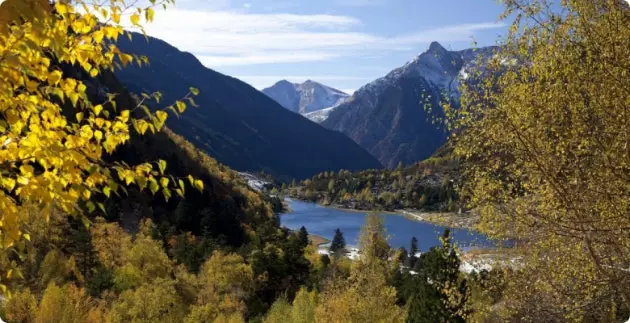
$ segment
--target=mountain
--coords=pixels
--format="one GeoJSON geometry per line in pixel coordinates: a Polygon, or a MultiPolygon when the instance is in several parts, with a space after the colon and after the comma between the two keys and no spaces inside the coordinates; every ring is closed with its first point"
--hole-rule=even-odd
{"type": "Polygon", "coordinates": [[[272,86],[261,91],[287,109],[301,114],[306,116],[310,113],[337,106],[350,96],[346,93],[311,80],[301,83],[291,83],[285,80],[281,80],[272,86]]]}
{"type": "Polygon", "coordinates": [[[337,108],[338,104],[337,106],[334,106],[316,111],[311,112],[304,114],[305,117],[310,120],[317,123],[321,123],[326,120],[332,111],[337,108]]]}
{"type": "Polygon", "coordinates": [[[354,170],[382,167],[378,161],[357,144],[339,132],[328,130],[286,109],[267,96],[241,81],[204,67],[192,54],[183,52],[159,39],[133,34],[133,40],[120,39],[118,45],[124,52],[147,56],[151,66],[130,66],[116,72],[118,77],[132,93],[160,91],[163,95],[162,102],[172,103],[188,92],[190,87],[197,87],[201,93],[194,99],[200,107],[188,109],[180,118],[169,118],[167,123],[169,127],[220,162],[240,171],[263,171],[279,177],[302,179],[322,171],[345,169],[354,170]]]}
{"type": "Polygon", "coordinates": [[[408,165],[428,157],[446,142],[447,132],[435,121],[444,115],[439,102],[447,96],[456,104],[459,97],[458,85],[479,68],[476,57],[490,58],[496,47],[490,47],[457,51],[448,51],[437,42],[433,42],[427,51],[421,54],[403,66],[392,71],[384,77],[378,79],[360,88],[354,95],[332,111],[326,120],[321,123],[327,128],[343,132],[367,150],[387,167],[395,167],[399,162],[408,165]]]}

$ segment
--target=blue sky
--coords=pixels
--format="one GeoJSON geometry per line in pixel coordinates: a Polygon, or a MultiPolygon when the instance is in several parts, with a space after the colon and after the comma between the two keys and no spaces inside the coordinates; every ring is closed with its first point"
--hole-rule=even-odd
{"type": "Polygon", "coordinates": [[[479,46],[496,44],[498,36],[506,32],[506,26],[497,19],[503,8],[496,0],[280,0],[177,0],[176,6],[156,13],[156,21],[146,29],[149,34],[167,41],[182,50],[192,52],[208,67],[240,79],[259,89],[269,86],[281,79],[300,82],[310,79],[350,92],[400,66],[426,49],[431,41],[438,41],[448,49],[459,49],[470,47],[474,39],[479,46]]]}

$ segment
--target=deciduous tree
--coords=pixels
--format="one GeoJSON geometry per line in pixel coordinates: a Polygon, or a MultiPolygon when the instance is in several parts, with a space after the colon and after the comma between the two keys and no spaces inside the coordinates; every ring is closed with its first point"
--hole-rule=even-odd
{"type": "MultiPolygon", "coordinates": [[[[55,207],[70,215],[79,215],[82,208],[91,211],[101,206],[91,198],[98,193],[107,197],[119,190],[120,184],[128,185],[135,184],[141,189],[148,189],[155,193],[161,190],[168,199],[172,189],[183,195],[183,188],[178,182],[164,175],[165,162],[155,161],[134,165],[105,162],[104,157],[129,140],[132,129],[141,134],[158,131],[162,128],[168,115],[165,108],[152,112],[147,109],[145,115],[134,113],[143,106],[116,106],[115,94],[104,93],[98,103],[88,90],[93,84],[77,78],[76,74],[68,73],[69,67],[95,78],[110,72],[119,64],[146,63],[146,59],[124,53],[114,44],[118,37],[124,34],[123,23],[142,29],[142,24],[153,20],[153,6],[135,9],[123,0],[111,0],[105,5],[97,1],[81,0],[56,2],[53,7],[45,0],[6,0],[0,6],[0,81],[0,202],[1,215],[0,246],[4,251],[15,246],[22,239],[30,240],[30,234],[22,229],[22,213],[27,205],[38,205],[44,217],[55,207]]],[[[179,101],[169,109],[181,114],[186,106],[185,102],[179,101]]],[[[168,4],[173,0],[161,0],[153,4],[168,4]]],[[[0,271],[7,273],[18,268],[4,268],[0,271]]],[[[199,180],[190,179],[198,187],[203,186],[199,180]]],[[[1,281],[6,278],[4,273],[0,281],[0,288],[7,288],[1,281]]],[[[107,90],[92,88],[93,93],[107,90]]],[[[191,89],[191,95],[198,90],[191,89]]]]}
{"type": "Polygon", "coordinates": [[[508,0],[506,16],[516,17],[502,49],[480,74],[470,78],[463,87],[461,105],[450,120],[455,132],[455,153],[466,161],[466,181],[462,192],[481,213],[481,229],[493,238],[516,240],[523,265],[512,278],[514,286],[505,296],[515,302],[506,302],[520,314],[536,321],[546,321],[570,319],[581,320],[588,314],[613,315],[630,304],[630,158],[630,59],[630,9],[627,2],[619,0],[576,0],[559,2],[543,0],[508,0]]]}

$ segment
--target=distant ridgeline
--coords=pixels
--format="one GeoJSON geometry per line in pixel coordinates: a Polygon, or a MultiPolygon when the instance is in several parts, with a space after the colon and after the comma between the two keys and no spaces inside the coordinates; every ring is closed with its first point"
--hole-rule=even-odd
{"type": "Polygon", "coordinates": [[[382,167],[378,161],[360,146],[341,133],[326,129],[286,109],[269,97],[241,81],[206,68],[192,54],[183,52],[163,41],[153,38],[148,41],[141,34],[133,34],[133,42],[122,36],[118,44],[123,51],[148,57],[151,65],[140,68],[130,66],[117,72],[117,76],[133,93],[161,91],[164,102],[173,102],[183,92],[192,86],[199,88],[200,94],[194,99],[200,107],[188,109],[180,118],[170,118],[167,122],[169,127],[220,162],[240,171],[265,172],[284,179],[303,179],[324,171],[344,169],[357,170],[382,167]]]}
{"type": "Polygon", "coordinates": [[[289,196],[304,200],[316,201],[323,204],[346,208],[365,210],[392,210],[406,208],[421,209],[435,211],[454,211],[458,209],[460,204],[455,189],[459,176],[459,162],[451,157],[450,150],[443,148],[432,157],[426,160],[407,167],[400,165],[394,169],[379,169],[354,172],[344,170],[337,172],[324,172],[314,176],[310,179],[288,185],[283,185],[282,191],[289,196]]]}

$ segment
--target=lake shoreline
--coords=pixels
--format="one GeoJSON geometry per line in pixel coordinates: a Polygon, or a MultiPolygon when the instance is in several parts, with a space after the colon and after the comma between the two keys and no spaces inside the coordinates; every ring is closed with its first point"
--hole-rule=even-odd
{"type": "Polygon", "coordinates": [[[415,221],[423,222],[442,226],[446,226],[451,228],[475,230],[475,226],[479,220],[479,215],[473,215],[463,216],[454,212],[430,212],[414,209],[397,209],[393,211],[373,209],[368,210],[348,208],[338,204],[326,205],[316,201],[303,200],[292,197],[288,198],[298,201],[315,203],[323,207],[349,212],[364,213],[372,213],[370,212],[389,215],[397,215],[406,217],[415,221]]]}
{"type": "Polygon", "coordinates": [[[319,248],[323,245],[324,245],[332,241],[322,236],[315,234],[309,234],[308,237],[311,244],[319,248]]]}

